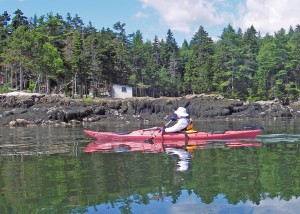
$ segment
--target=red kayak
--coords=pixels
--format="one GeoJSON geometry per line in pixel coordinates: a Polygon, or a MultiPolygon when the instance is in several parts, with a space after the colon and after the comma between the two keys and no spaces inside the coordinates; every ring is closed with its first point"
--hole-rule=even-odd
{"type": "Polygon", "coordinates": [[[84,130],[85,133],[91,137],[99,140],[122,141],[127,140],[131,141],[138,140],[150,140],[148,139],[155,140],[216,140],[237,139],[241,139],[254,138],[258,135],[262,133],[262,130],[258,129],[252,130],[237,130],[221,131],[201,132],[187,133],[189,134],[179,133],[168,133],[162,132],[158,129],[153,129],[143,129],[130,132],[125,132],[121,133],[115,132],[106,132],[96,131],[84,130]]]}

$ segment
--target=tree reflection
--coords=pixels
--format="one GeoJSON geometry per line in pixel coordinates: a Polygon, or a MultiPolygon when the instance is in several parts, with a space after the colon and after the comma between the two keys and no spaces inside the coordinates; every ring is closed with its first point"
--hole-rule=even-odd
{"type": "Polygon", "coordinates": [[[265,199],[278,197],[283,200],[289,200],[293,197],[299,197],[300,193],[299,181],[300,173],[300,160],[299,143],[278,143],[274,144],[267,144],[262,147],[203,149],[194,150],[188,170],[184,171],[177,171],[177,162],[173,157],[164,153],[145,153],[141,152],[111,153],[100,153],[82,154],[78,156],[60,155],[45,156],[41,157],[35,156],[1,157],[0,176],[0,185],[2,192],[0,199],[0,209],[10,213],[19,213],[26,209],[29,213],[43,211],[56,213],[85,212],[88,208],[102,204],[111,208],[115,207],[119,209],[121,213],[132,213],[132,204],[141,204],[146,205],[155,200],[163,200],[167,198],[173,203],[177,203],[184,189],[190,194],[195,193],[204,204],[211,204],[219,195],[223,195],[229,204],[236,204],[249,201],[258,205],[265,199]]]}

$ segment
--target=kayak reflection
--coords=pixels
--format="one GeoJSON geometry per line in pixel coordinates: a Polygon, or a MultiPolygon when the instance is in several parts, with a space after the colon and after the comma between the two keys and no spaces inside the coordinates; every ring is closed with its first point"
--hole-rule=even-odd
{"type": "Polygon", "coordinates": [[[85,150],[83,151],[88,152],[126,152],[130,151],[137,152],[164,152],[164,149],[162,143],[154,143],[152,144],[143,142],[139,142],[131,141],[133,142],[113,141],[101,141],[97,140],[88,144],[85,150]]]}
{"type": "Polygon", "coordinates": [[[263,145],[256,139],[252,139],[251,141],[210,141],[190,140],[186,142],[184,141],[164,141],[158,142],[148,143],[144,141],[132,141],[128,142],[122,141],[104,141],[96,140],[88,144],[84,151],[84,152],[88,153],[99,152],[108,152],[112,153],[125,152],[141,152],[150,153],[152,152],[159,153],[163,152],[167,154],[172,156],[177,162],[177,171],[184,171],[188,170],[190,160],[193,156],[195,151],[198,149],[211,149],[226,148],[255,147],[259,147],[263,145]]]}

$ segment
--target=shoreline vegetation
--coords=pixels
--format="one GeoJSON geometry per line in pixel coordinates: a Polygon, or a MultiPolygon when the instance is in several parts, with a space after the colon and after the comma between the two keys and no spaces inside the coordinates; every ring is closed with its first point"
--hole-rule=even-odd
{"type": "Polygon", "coordinates": [[[44,125],[67,125],[110,120],[111,121],[121,121],[125,122],[136,121],[148,122],[154,120],[161,119],[168,120],[173,113],[174,109],[180,106],[184,106],[186,102],[191,101],[187,109],[189,113],[194,120],[201,119],[234,119],[257,118],[276,118],[287,117],[291,118],[300,116],[300,102],[296,102],[286,105],[278,100],[266,101],[248,102],[235,99],[227,99],[220,95],[197,94],[180,97],[163,97],[159,98],[143,97],[135,97],[123,99],[99,98],[92,99],[91,97],[80,99],[73,99],[60,94],[51,94],[51,95],[35,93],[15,92],[0,94],[0,126],[21,126],[44,125]]]}
{"type": "Polygon", "coordinates": [[[243,31],[239,28],[235,29],[229,24],[225,26],[218,40],[213,40],[203,26],[199,26],[190,40],[184,40],[182,44],[178,44],[171,29],[167,30],[165,39],[155,36],[151,39],[145,39],[142,32],[138,29],[134,32],[126,32],[126,24],[119,21],[110,28],[105,27],[97,29],[91,22],[85,24],[78,14],[72,15],[67,12],[66,17],[54,12],[28,18],[19,8],[12,15],[5,11],[0,16],[0,93],[6,93],[10,90],[30,91],[49,94],[54,93],[63,93],[69,96],[76,94],[85,95],[92,91],[98,97],[108,93],[112,84],[127,85],[134,88],[134,96],[164,97],[183,97],[189,94],[220,94],[228,98],[255,101],[277,99],[284,102],[295,101],[299,99],[300,91],[299,58],[300,25],[292,26],[288,29],[279,29],[275,32],[262,36],[252,25],[243,31]]]}

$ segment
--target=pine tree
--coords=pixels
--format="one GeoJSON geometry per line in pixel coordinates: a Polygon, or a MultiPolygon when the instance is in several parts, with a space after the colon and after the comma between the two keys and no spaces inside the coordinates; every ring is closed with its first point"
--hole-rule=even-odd
{"type": "Polygon", "coordinates": [[[237,34],[230,24],[228,27],[224,29],[219,41],[217,43],[215,58],[215,63],[214,68],[215,72],[214,81],[214,86],[220,94],[229,95],[232,97],[242,96],[245,88],[238,88],[240,79],[239,73],[239,69],[242,62],[241,53],[241,44],[242,36],[239,34],[237,34]]]}
{"type": "Polygon", "coordinates": [[[259,42],[258,34],[256,30],[252,25],[251,27],[247,29],[243,36],[242,42],[243,42],[241,46],[242,48],[242,54],[241,58],[244,62],[241,62],[241,66],[239,68],[237,83],[237,91],[243,91],[244,96],[243,97],[243,98],[248,97],[254,97],[256,89],[255,85],[256,79],[256,75],[258,67],[257,59],[256,58],[259,51],[259,42]]]}
{"type": "Polygon", "coordinates": [[[12,29],[13,31],[17,29],[19,26],[23,26],[28,27],[29,23],[28,19],[21,10],[18,9],[18,10],[14,12],[15,16],[12,19],[12,29]]]}
{"type": "Polygon", "coordinates": [[[275,75],[277,74],[277,70],[278,50],[276,44],[273,37],[269,36],[267,36],[261,46],[259,52],[257,56],[258,66],[258,92],[257,92],[260,99],[265,99],[263,100],[275,98],[274,97],[274,93],[270,89],[274,89],[275,83],[275,75]]]}
{"type": "Polygon", "coordinates": [[[299,28],[300,30],[300,25],[298,25],[298,31],[296,30],[291,33],[290,31],[289,35],[289,39],[287,43],[287,60],[285,64],[285,68],[287,72],[287,78],[286,89],[288,96],[289,100],[295,100],[298,98],[300,91],[300,39],[300,33],[299,28]]]}
{"type": "Polygon", "coordinates": [[[118,23],[114,24],[114,28],[117,32],[116,33],[116,39],[114,43],[115,57],[114,56],[115,63],[115,67],[114,69],[116,70],[117,76],[115,76],[114,81],[116,83],[122,84],[126,84],[127,81],[130,75],[129,64],[128,65],[129,60],[128,57],[129,55],[128,50],[129,42],[125,29],[125,23],[116,22],[118,23]]]}
{"type": "Polygon", "coordinates": [[[212,39],[208,35],[208,34],[201,25],[198,30],[191,40],[190,47],[192,51],[192,56],[188,63],[187,62],[186,70],[184,78],[185,78],[185,84],[186,90],[195,93],[210,93],[212,90],[212,83],[214,75],[212,71],[214,51],[214,47],[212,39]]]}
{"type": "Polygon", "coordinates": [[[6,66],[10,67],[11,73],[11,77],[16,76],[19,74],[19,81],[16,79],[15,87],[19,86],[21,92],[24,88],[24,73],[26,70],[28,71],[34,66],[32,62],[32,53],[31,48],[33,45],[33,36],[26,26],[19,26],[14,32],[12,36],[9,37],[7,41],[7,45],[4,50],[2,57],[6,66]]]}

